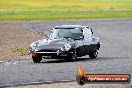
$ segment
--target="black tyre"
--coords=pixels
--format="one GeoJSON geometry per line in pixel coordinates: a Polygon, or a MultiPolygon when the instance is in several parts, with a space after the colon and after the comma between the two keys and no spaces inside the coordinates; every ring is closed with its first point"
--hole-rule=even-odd
{"type": "Polygon", "coordinates": [[[71,56],[70,54],[67,58],[67,61],[75,61],[77,58],[77,54],[76,49],[71,56]]]}
{"type": "Polygon", "coordinates": [[[35,63],[39,63],[42,59],[42,56],[35,55],[37,56],[34,57],[33,55],[32,58],[35,63]]]}
{"type": "Polygon", "coordinates": [[[93,59],[97,57],[98,53],[97,51],[93,51],[95,52],[91,52],[89,55],[90,59],[93,59]]]}

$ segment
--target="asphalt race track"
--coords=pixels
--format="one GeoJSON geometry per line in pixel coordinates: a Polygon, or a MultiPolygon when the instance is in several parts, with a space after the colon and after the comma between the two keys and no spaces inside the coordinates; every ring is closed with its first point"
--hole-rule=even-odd
{"type": "Polygon", "coordinates": [[[89,73],[110,74],[110,73],[117,74],[119,73],[128,74],[132,75],[132,18],[128,18],[124,19],[98,19],[82,20],[62,21],[42,21],[26,22],[20,26],[27,30],[31,30],[31,31],[43,34],[44,33],[49,33],[49,30],[56,25],[69,24],[74,24],[87,25],[93,28],[93,31],[95,36],[99,36],[102,42],[102,45],[99,51],[99,54],[97,59],[91,59],[87,56],[79,58],[74,62],[68,62],[64,60],[55,60],[57,59],[49,60],[44,60],[40,63],[34,63],[30,58],[29,60],[15,61],[0,62],[0,85],[19,84],[27,84],[41,82],[70,81],[74,81],[76,76],[78,67],[81,66],[89,73]]]}

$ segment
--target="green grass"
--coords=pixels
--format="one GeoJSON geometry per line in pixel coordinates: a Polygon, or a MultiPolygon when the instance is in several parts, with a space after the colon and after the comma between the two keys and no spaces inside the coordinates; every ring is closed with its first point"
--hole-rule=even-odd
{"type": "Polygon", "coordinates": [[[67,1],[63,0],[0,0],[0,19],[1,21],[24,20],[51,20],[70,19],[81,19],[98,18],[131,18],[132,16],[132,0],[65,0],[67,1]]]}
{"type": "Polygon", "coordinates": [[[18,54],[16,55],[21,56],[28,55],[29,54],[28,50],[29,52],[28,48],[19,48],[15,47],[17,48],[12,49],[12,52],[18,54]]]}

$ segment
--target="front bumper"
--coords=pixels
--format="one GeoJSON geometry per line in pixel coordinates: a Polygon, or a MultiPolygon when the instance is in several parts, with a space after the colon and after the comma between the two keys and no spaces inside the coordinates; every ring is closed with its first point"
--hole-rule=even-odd
{"type": "Polygon", "coordinates": [[[64,51],[60,51],[58,50],[57,52],[34,52],[31,54],[34,55],[34,54],[35,53],[35,55],[39,55],[46,59],[51,58],[60,58],[65,57],[69,55],[72,55],[74,53],[72,52],[64,51]]]}

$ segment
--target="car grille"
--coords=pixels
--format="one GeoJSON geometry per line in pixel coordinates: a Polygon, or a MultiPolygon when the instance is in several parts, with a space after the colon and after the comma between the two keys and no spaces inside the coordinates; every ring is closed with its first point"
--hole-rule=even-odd
{"type": "Polygon", "coordinates": [[[37,52],[57,52],[58,49],[51,49],[53,50],[49,49],[44,49],[37,52]]]}

